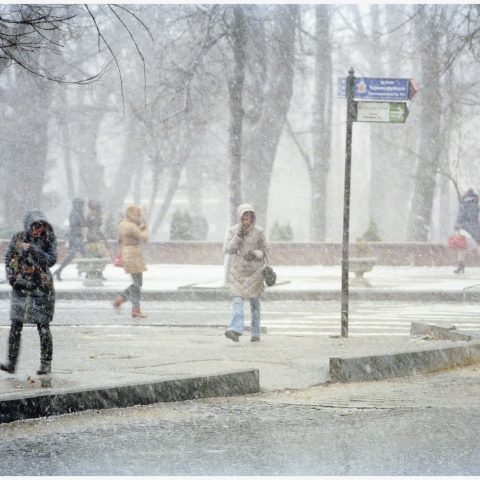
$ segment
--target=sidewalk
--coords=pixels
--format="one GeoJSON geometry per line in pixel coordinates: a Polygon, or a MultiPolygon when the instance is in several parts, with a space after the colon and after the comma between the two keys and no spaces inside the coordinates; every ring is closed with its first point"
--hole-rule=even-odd
{"type": "MultiPolygon", "coordinates": [[[[261,342],[251,343],[247,335],[242,336],[238,344],[224,338],[224,328],[201,327],[183,328],[137,324],[132,320],[131,324],[102,325],[73,327],[61,326],[54,327],[54,359],[52,374],[43,378],[33,375],[38,365],[38,335],[35,327],[25,326],[18,371],[12,376],[0,371],[0,423],[20,419],[90,409],[118,407],[163,401],[173,401],[210,396],[225,396],[276,390],[303,389],[329,382],[333,366],[351,369],[338,375],[352,382],[352,375],[387,366],[393,376],[397,367],[405,368],[412,374],[434,368],[449,368],[474,362],[480,354],[479,338],[471,341],[432,340],[404,337],[362,337],[334,338],[326,336],[263,335],[261,342]]],[[[461,297],[464,288],[480,282],[480,269],[471,269],[461,276],[453,275],[452,268],[396,267],[377,267],[366,275],[373,286],[369,288],[352,287],[351,291],[400,293],[405,291],[425,295],[437,292],[461,297]]],[[[144,278],[144,296],[161,293],[170,294],[187,291],[194,295],[204,291],[219,291],[226,295],[222,286],[223,266],[151,265],[144,278]]],[[[268,290],[278,292],[279,298],[288,293],[331,292],[337,295],[340,289],[340,267],[277,267],[279,285],[268,290]]],[[[89,290],[97,298],[108,298],[128,285],[130,278],[121,269],[110,266],[105,270],[105,286],[89,290]]],[[[85,289],[74,267],[66,267],[62,282],[55,282],[58,296],[69,294],[84,298],[85,289]]],[[[0,329],[0,346],[7,345],[8,327],[0,329]]],[[[10,288],[2,283],[0,291],[7,296],[10,288]]]]}
{"type": "MultiPolygon", "coordinates": [[[[364,275],[372,287],[350,286],[350,293],[353,298],[377,299],[381,300],[462,301],[465,287],[468,295],[476,298],[475,291],[480,297],[480,267],[467,268],[465,274],[457,275],[453,273],[454,267],[403,267],[375,266],[372,271],[364,275]],[[479,287],[470,289],[473,285],[479,287]]],[[[224,270],[222,265],[155,264],[148,266],[148,271],[144,273],[143,288],[143,300],[212,300],[229,298],[223,287],[224,270]]],[[[275,268],[277,275],[277,285],[266,289],[265,298],[276,300],[303,299],[308,300],[339,298],[341,287],[341,266],[320,266],[280,266],[275,268]]],[[[131,278],[120,268],[108,265],[103,273],[107,279],[102,287],[85,287],[74,265],[69,265],[62,274],[63,282],[55,282],[58,299],[103,299],[108,300],[131,283],[131,278]]],[[[6,298],[10,292],[10,287],[3,282],[0,286],[0,298],[6,298]]],[[[355,276],[351,272],[350,279],[355,276]]]]}
{"type": "MultiPolygon", "coordinates": [[[[99,327],[58,327],[54,329],[54,361],[51,375],[42,378],[33,374],[38,366],[38,336],[35,327],[25,327],[18,369],[13,376],[0,371],[0,423],[18,419],[85,410],[191,399],[209,396],[227,396],[275,390],[304,389],[328,382],[331,371],[331,359],[352,361],[356,364],[347,368],[359,369],[358,361],[372,357],[375,365],[396,354],[427,352],[435,354],[442,350],[469,348],[473,342],[441,340],[435,341],[404,337],[381,338],[367,337],[332,338],[328,337],[263,335],[261,342],[250,342],[248,335],[243,335],[237,344],[223,337],[224,328],[174,328],[144,327],[123,325],[99,327]]],[[[0,329],[0,345],[6,345],[8,329],[0,329]]],[[[406,356],[407,361],[412,364],[412,359],[406,356]]]]}

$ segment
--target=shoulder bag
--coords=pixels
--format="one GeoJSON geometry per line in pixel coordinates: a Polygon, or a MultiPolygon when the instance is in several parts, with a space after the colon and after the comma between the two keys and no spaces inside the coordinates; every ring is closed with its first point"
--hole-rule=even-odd
{"type": "Polygon", "coordinates": [[[262,271],[263,276],[265,284],[270,287],[276,284],[277,275],[271,266],[270,267],[266,254],[264,257],[265,264],[262,271]]]}

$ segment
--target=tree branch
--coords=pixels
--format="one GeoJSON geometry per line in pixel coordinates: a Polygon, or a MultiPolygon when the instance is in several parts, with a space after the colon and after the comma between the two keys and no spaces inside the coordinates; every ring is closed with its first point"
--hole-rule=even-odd
{"type": "Polygon", "coordinates": [[[113,59],[116,65],[119,75],[123,110],[124,111],[125,100],[124,93],[123,82],[123,78],[119,63],[115,54],[109,44],[100,30],[95,17],[87,4],[83,4],[85,8],[91,17],[97,31],[99,39],[102,39],[105,44],[110,52],[113,59]]]}

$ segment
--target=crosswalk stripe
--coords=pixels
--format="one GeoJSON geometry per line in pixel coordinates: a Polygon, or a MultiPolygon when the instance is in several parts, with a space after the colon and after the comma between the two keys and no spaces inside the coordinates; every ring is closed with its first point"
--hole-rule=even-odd
{"type": "MultiPolygon", "coordinates": [[[[320,332],[299,332],[295,330],[281,332],[282,335],[299,336],[314,336],[339,335],[340,329],[334,331],[320,332]]],[[[356,332],[349,329],[349,336],[369,336],[367,337],[376,336],[387,336],[385,335],[394,336],[409,336],[408,332],[404,333],[390,332],[392,333],[370,332],[356,332]]],[[[280,332],[270,331],[269,329],[268,334],[271,335],[280,334],[280,332]]]]}
{"type": "MultiPolygon", "coordinates": [[[[274,323],[266,321],[262,321],[262,325],[273,327],[283,328],[287,327],[296,328],[324,328],[335,327],[341,323],[339,322],[334,322],[323,324],[314,324],[310,325],[306,324],[296,324],[288,322],[282,323],[274,323]]],[[[403,325],[392,325],[387,322],[386,323],[373,325],[369,324],[362,324],[349,322],[349,326],[357,328],[373,329],[378,328],[382,329],[386,328],[393,329],[410,329],[411,325],[412,324],[408,323],[403,325]]],[[[464,324],[456,323],[455,326],[459,329],[463,329],[467,328],[472,329],[479,329],[480,325],[476,324],[464,324]]]]}
{"type": "MultiPolygon", "coordinates": [[[[306,321],[286,319],[285,320],[271,319],[265,318],[261,320],[270,324],[281,324],[288,323],[294,325],[310,325],[333,324],[340,323],[340,319],[333,319],[322,321],[306,321]]],[[[374,325],[382,326],[387,324],[390,325],[398,325],[403,326],[411,324],[411,321],[391,321],[387,320],[373,321],[352,319],[348,319],[350,324],[361,325],[374,325]]]]}

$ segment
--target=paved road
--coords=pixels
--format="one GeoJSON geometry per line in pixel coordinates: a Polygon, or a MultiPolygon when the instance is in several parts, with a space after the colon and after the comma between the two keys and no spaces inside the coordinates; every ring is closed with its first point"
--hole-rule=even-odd
{"type": "Polygon", "coordinates": [[[357,384],[333,384],[302,390],[283,391],[232,398],[220,398],[77,414],[0,425],[0,441],[2,448],[0,459],[0,473],[11,475],[423,475],[480,475],[478,436],[480,425],[480,366],[441,373],[381,382],[369,382],[357,384]]]}
{"type": "MultiPolygon", "coordinates": [[[[222,327],[227,325],[230,314],[230,305],[226,302],[144,302],[143,309],[148,315],[148,319],[134,320],[130,319],[127,306],[121,315],[115,315],[110,303],[105,301],[57,301],[54,325],[123,325],[208,326],[222,327]]],[[[480,305],[473,303],[428,303],[352,301],[350,306],[349,325],[349,334],[355,336],[408,336],[411,321],[454,323],[458,328],[480,333],[480,305]]],[[[340,331],[340,307],[338,302],[290,301],[281,302],[271,301],[262,303],[263,313],[262,324],[271,335],[338,335],[340,331]]],[[[2,300],[0,304],[0,325],[8,326],[9,300],[2,300]]],[[[249,314],[246,308],[247,325],[249,322],[249,314]]]]}

